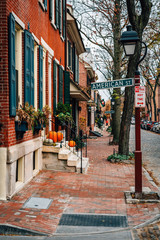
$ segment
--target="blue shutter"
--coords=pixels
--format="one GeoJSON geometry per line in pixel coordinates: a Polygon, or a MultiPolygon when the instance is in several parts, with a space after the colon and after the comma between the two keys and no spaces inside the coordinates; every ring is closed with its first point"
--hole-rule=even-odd
{"type": "Polygon", "coordinates": [[[59,0],[59,31],[61,35],[62,29],[62,2],[63,1],[59,0]]]}
{"type": "Polygon", "coordinates": [[[30,32],[26,30],[24,32],[24,100],[25,104],[27,101],[30,105],[31,103],[31,44],[32,36],[30,32]]]}
{"type": "Polygon", "coordinates": [[[79,82],[79,59],[77,55],[75,57],[76,68],[75,69],[75,80],[78,84],[79,82]]]}
{"type": "Polygon", "coordinates": [[[31,98],[30,103],[33,107],[34,105],[34,40],[32,36],[31,41],[31,98]]]}
{"type": "Polygon", "coordinates": [[[59,102],[63,103],[63,70],[61,66],[59,66],[59,102]]]}
{"type": "Polygon", "coordinates": [[[15,19],[13,15],[11,13],[9,16],[9,81],[10,93],[9,97],[10,107],[10,116],[16,116],[16,79],[15,62],[15,19]]]}
{"type": "Polygon", "coordinates": [[[74,43],[72,50],[72,69],[74,76],[74,80],[75,78],[75,45],[74,43]]]}
{"type": "Polygon", "coordinates": [[[68,67],[71,67],[71,44],[69,40],[68,43],[68,67]]]}
{"type": "Polygon", "coordinates": [[[65,0],[63,0],[63,22],[62,20],[63,24],[63,37],[65,40],[66,34],[66,9],[65,0]]]}
{"type": "Polygon", "coordinates": [[[49,19],[52,20],[53,14],[52,10],[53,12],[53,6],[52,6],[54,2],[53,0],[49,0],[49,19]]]}
{"type": "Polygon", "coordinates": [[[42,109],[43,105],[43,48],[40,44],[39,49],[39,109],[42,109]]]}
{"type": "Polygon", "coordinates": [[[65,71],[64,74],[64,103],[66,104],[70,104],[70,73],[67,71],[65,71]]]}
{"type": "Polygon", "coordinates": [[[56,27],[59,28],[59,0],[56,0],[55,4],[56,4],[55,8],[56,12],[56,18],[55,19],[56,27]]]}
{"type": "Polygon", "coordinates": [[[53,92],[54,96],[53,97],[53,113],[56,114],[57,99],[57,65],[55,61],[53,63],[53,89],[54,87],[53,92]]]}
{"type": "Polygon", "coordinates": [[[44,0],[44,3],[45,11],[47,11],[47,0],[44,0]]]}

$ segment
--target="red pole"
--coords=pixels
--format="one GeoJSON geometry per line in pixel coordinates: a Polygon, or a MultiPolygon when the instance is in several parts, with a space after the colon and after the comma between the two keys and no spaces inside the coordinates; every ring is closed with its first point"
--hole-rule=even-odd
{"type": "MultiPolygon", "coordinates": [[[[135,107],[135,194],[137,198],[140,198],[142,195],[142,160],[141,143],[141,137],[140,120],[140,107],[135,107]]],[[[135,77],[135,86],[140,86],[140,76],[139,72],[136,72],[135,77]]]]}

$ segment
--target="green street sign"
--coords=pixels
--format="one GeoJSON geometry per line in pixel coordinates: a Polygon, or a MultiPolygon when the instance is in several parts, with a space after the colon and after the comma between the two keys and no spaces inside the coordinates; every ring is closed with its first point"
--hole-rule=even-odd
{"type": "Polygon", "coordinates": [[[124,79],[109,81],[101,82],[91,83],[91,89],[94,90],[104,89],[115,88],[125,87],[129,87],[134,85],[134,79],[132,78],[127,78],[129,79],[124,79]]]}
{"type": "Polygon", "coordinates": [[[111,111],[105,111],[106,114],[112,114],[116,112],[113,110],[109,110],[111,111]]]}

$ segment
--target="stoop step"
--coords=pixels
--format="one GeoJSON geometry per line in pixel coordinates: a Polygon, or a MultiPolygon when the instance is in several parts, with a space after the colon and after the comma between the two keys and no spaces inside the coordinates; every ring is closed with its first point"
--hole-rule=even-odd
{"type": "MultiPolygon", "coordinates": [[[[87,158],[83,157],[82,160],[82,173],[86,173],[88,169],[89,165],[89,158],[87,158]]],[[[81,171],[81,158],[79,161],[76,169],[79,174],[81,171]]]]}
{"type": "Polygon", "coordinates": [[[58,159],[61,160],[68,160],[69,157],[71,153],[68,149],[64,148],[60,149],[58,156],[58,159]]]}
{"type": "Polygon", "coordinates": [[[79,159],[78,156],[71,152],[71,155],[70,153],[69,157],[67,161],[67,165],[70,166],[75,166],[76,167],[79,159]]]}

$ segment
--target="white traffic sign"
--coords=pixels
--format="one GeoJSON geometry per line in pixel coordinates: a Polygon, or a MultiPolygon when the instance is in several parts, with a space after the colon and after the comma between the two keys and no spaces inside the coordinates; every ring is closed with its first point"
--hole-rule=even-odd
{"type": "Polygon", "coordinates": [[[129,87],[134,85],[134,80],[133,78],[129,78],[127,79],[114,80],[110,81],[100,82],[91,83],[91,89],[94,90],[104,89],[111,88],[129,87]]]}
{"type": "Polygon", "coordinates": [[[145,87],[143,86],[135,86],[135,107],[145,107],[145,87]]]}

